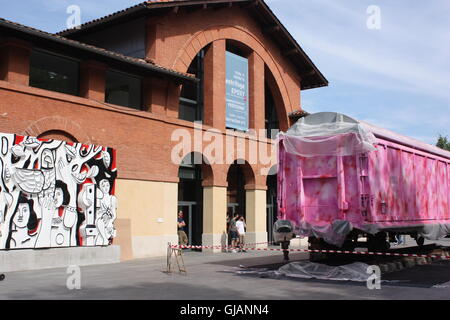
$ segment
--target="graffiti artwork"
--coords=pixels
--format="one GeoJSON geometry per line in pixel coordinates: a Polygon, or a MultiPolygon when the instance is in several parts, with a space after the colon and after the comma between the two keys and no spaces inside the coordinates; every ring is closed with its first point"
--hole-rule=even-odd
{"type": "Polygon", "coordinates": [[[106,147],[23,136],[0,133],[0,249],[17,249],[84,246],[103,246],[111,244],[116,232],[113,224],[116,217],[117,199],[114,195],[115,180],[117,176],[115,160],[115,150],[106,147]]]}

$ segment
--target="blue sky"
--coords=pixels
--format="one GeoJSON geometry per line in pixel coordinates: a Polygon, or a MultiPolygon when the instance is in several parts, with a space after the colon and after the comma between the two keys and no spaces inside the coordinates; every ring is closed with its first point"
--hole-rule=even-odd
{"type": "MultiPolygon", "coordinates": [[[[413,1],[408,0],[266,0],[270,7],[330,82],[329,87],[302,91],[302,104],[304,109],[310,112],[327,111],[337,111],[430,143],[435,144],[438,134],[450,135],[450,0],[413,1]],[[367,10],[371,4],[380,7],[381,29],[373,31],[367,27],[367,19],[371,18],[367,10]]],[[[93,1],[83,0],[34,0],[20,1],[0,0],[0,17],[50,32],[56,32],[66,28],[67,7],[74,4],[80,6],[82,23],[128,7],[142,1],[124,0],[93,1]]]]}

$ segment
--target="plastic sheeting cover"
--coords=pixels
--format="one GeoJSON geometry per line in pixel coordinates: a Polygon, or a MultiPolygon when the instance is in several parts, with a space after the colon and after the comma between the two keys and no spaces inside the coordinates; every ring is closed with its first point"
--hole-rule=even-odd
{"type": "Polygon", "coordinates": [[[278,270],[256,269],[250,269],[243,271],[238,271],[237,274],[250,274],[257,275],[261,277],[277,278],[284,277],[308,279],[330,280],[337,281],[345,281],[366,282],[372,274],[367,273],[369,265],[359,262],[349,264],[340,266],[330,266],[323,264],[306,261],[300,261],[296,262],[292,262],[282,266],[278,270]]]}
{"type": "Polygon", "coordinates": [[[294,227],[291,221],[287,220],[280,220],[282,219],[275,221],[273,228],[273,233],[274,241],[279,242],[289,240],[295,237],[294,231],[294,227]]]}
{"type": "Polygon", "coordinates": [[[338,266],[333,266],[305,261],[301,261],[299,262],[293,262],[283,266],[278,269],[278,273],[285,276],[290,277],[312,279],[343,281],[349,281],[366,282],[370,276],[367,272],[369,265],[358,262],[346,265],[338,266]]]}
{"type": "Polygon", "coordinates": [[[345,241],[348,234],[352,231],[354,227],[351,222],[344,220],[335,220],[331,223],[327,224],[310,224],[305,221],[298,225],[296,229],[296,234],[303,238],[313,236],[317,238],[323,238],[327,242],[335,245],[340,247],[345,241]]]}
{"type": "Polygon", "coordinates": [[[380,138],[385,139],[399,143],[414,149],[420,150],[438,155],[445,158],[450,159],[450,152],[448,151],[415,139],[410,137],[404,136],[387,129],[378,127],[364,121],[359,120],[360,123],[368,130],[373,133],[376,137],[380,138]]]}
{"type": "Polygon", "coordinates": [[[367,152],[374,151],[377,140],[373,134],[362,124],[358,121],[347,116],[338,113],[324,112],[313,114],[299,120],[285,133],[280,133],[278,139],[284,141],[284,145],[287,152],[304,157],[325,156],[344,156],[367,152]]]}

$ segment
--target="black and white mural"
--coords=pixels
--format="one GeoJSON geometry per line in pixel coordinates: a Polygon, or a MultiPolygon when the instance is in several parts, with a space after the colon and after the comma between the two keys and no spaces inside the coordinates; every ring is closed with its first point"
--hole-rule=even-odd
{"type": "Polygon", "coordinates": [[[17,249],[84,246],[103,246],[111,244],[116,232],[113,225],[117,214],[117,199],[114,195],[115,180],[117,176],[115,160],[115,150],[106,147],[44,139],[38,139],[34,137],[0,133],[0,249],[17,249]]]}

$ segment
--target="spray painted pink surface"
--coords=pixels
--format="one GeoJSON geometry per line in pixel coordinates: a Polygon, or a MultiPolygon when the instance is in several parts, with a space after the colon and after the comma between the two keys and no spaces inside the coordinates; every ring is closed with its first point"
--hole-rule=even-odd
{"type": "MultiPolygon", "coordinates": [[[[433,152],[435,147],[423,144],[419,146],[422,151],[410,145],[385,131],[382,138],[376,132],[372,131],[377,139],[376,151],[347,156],[327,156],[303,157],[286,152],[283,142],[285,137],[281,136],[279,147],[278,194],[278,205],[281,218],[292,221],[297,226],[302,226],[304,235],[310,229],[329,231],[331,224],[336,221],[349,221],[354,228],[376,232],[383,229],[393,230],[411,226],[415,227],[430,224],[450,224],[450,159],[445,152],[433,152]]],[[[349,136],[342,135],[347,141],[349,136]]]]}

